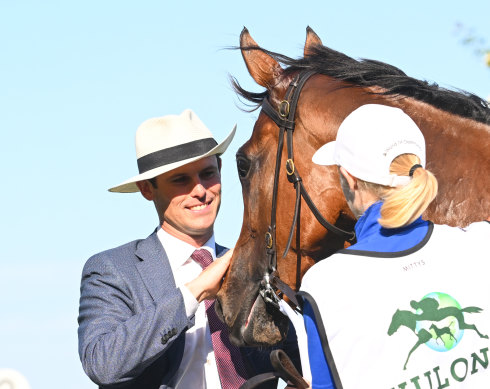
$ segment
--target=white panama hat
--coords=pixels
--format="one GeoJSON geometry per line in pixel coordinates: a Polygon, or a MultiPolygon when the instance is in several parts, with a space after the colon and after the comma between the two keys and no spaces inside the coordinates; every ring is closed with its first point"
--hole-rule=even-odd
{"type": "Polygon", "coordinates": [[[421,166],[425,168],[426,157],[424,136],[414,121],[400,109],[378,104],[367,104],[358,108],[348,115],[341,124],[338,130],[336,140],[326,144],[317,150],[312,159],[314,163],[321,165],[336,165],[344,167],[350,174],[365,181],[392,187],[407,185],[410,181],[411,177],[390,174],[390,164],[397,156],[407,153],[413,154],[419,157],[421,166]]]}
{"type": "Polygon", "coordinates": [[[139,191],[136,182],[152,178],[184,165],[209,156],[223,154],[233,139],[236,129],[236,124],[224,141],[218,144],[209,130],[191,109],[186,109],[179,115],[170,115],[149,119],[142,123],[137,130],[135,142],[139,174],[110,189],[111,192],[130,193],[139,191]]]}
{"type": "Polygon", "coordinates": [[[11,389],[32,389],[28,381],[22,374],[17,371],[13,369],[7,368],[0,368],[0,388],[11,389]]]}

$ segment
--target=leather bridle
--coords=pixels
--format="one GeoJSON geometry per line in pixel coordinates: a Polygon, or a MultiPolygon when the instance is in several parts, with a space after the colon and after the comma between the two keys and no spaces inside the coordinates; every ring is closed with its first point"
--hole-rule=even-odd
{"type": "Polygon", "coordinates": [[[355,232],[345,231],[328,222],[322,215],[311,199],[294,164],[293,153],[293,134],[295,126],[295,115],[301,91],[308,79],[316,73],[313,71],[302,71],[295,76],[289,85],[284,98],[279,104],[278,109],[274,108],[267,97],[262,102],[262,111],[278,125],[279,131],[272,197],[271,222],[265,235],[266,253],[268,260],[268,267],[261,282],[259,291],[265,302],[279,308],[279,302],[283,294],[287,296],[295,306],[299,306],[295,292],[284,282],[278,277],[277,268],[276,223],[278,185],[284,140],[286,134],[287,155],[286,168],[287,178],[294,186],[296,193],[295,210],[286,247],[283,254],[283,259],[287,254],[290,248],[295,226],[296,228],[296,249],[297,255],[296,278],[296,286],[300,284],[301,271],[300,226],[301,198],[302,197],[320,224],[329,231],[338,235],[348,242],[353,242],[355,238],[355,232]]]}

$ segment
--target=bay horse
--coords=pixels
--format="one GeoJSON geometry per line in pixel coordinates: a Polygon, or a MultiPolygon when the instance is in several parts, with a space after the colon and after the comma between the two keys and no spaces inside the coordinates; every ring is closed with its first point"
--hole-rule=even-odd
{"type": "Polygon", "coordinates": [[[284,339],[287,329],[287,319],[271,301],[269,280],[270,272],[274,271],[286,285],[279,288],[299,290],[301,277],[313,264],[349,244],[346,237],[356,223],[341,191],[337,168],[312,164],[312,155],[322,145],[335,139],[339,125],[350,112],[364,104],[377,103],[400,108],[416,122],[425,136],[427,148],[427,167],[439,180],[439,194],[423,216],[436,223],[463,226],[472,222],[486,219],[490,214],[490,108],[485,101],[472,94],[444,89],[436,85],[410,78],[397,68],[375,60],[356,60],[324,46],[315,32],[308,26],[303,58],[295,59],[260,48],[245,27],[240,36],[240,50],[250,75],[265,91],[258,93],[249,92],[241,88],[237,80],[233,81],[237,93],[261,110],[250,138],[237,152],[237,168],[241,183],[244,203],[243,224],[230,267],[217,298],[217,312],[230,329],[230,341],[241,346],[273,345],[284,339]],[[323,227],[327,222],[345,231],[344,235],[330,232],[323,227]],[[277,146],[283,143],[281,125],[288,132],[287,149],[277,146]],[[290,95],[295,95],[297,106],[290,107],[290,95]],[[286,159],[290,159],[284,171],[278,172],[286,159]],[[307,191],[310,202],[302,194],[307,191]],[[282,257],[282,251],[289,251],[282,257]]]}

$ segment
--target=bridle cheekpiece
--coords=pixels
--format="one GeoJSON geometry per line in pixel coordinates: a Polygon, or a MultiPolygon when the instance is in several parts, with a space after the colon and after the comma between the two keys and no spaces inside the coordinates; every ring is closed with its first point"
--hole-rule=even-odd
{"type": "Polygon", "coordinates": [[[287,254],[290,248],[295,226],[296,228],[297,264],[296,275],[296,286],[300,284],[301,263],[300,238],[300,223],[301,199],[302,197],[320,224],[329,231],[338,235],[347,241],[351,242],[355,241],[355,232],[344,231],[327,221],[322,215],[311,199],[294,164],[293,151],[293,134],[295,126],[295,115],[301,91],[308,79],[316,73],[312,71],[302,71],[295,76],[289,85],[284,98],[279,104],[276,110],[267,97],[262,101],[262,111],[276,123],[279,128],[278,144],[276,158],[272,197],[271,222],[265,235],[266,254],[268,259],[268,267],[261,281],[259,292],[265,302],[274,306],[279,309],[279,303],[284,293],[295,306],[299,307],[295,291],[279,278],[277,270],[276,227],[277,199],[280,168],[285,134],[286,134],[287,159],[285,168],[288,180],[293,184],[296,191],[295,211],[286,247],[283,254],[283,259],[287,254]]]}

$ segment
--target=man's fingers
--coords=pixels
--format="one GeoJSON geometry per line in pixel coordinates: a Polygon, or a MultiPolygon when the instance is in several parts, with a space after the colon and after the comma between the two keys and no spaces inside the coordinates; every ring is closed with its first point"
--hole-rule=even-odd
{"type": "Polygon", "coordinates": [[[233,256],[233,248],[226,253],[222,256],[216,259],[210,267],[214,265],[215,267],[219,267],[222,271],[224,276],[224,274],[230,265],[232,254],[233,256]]]}
{"type": "Polygon", "coordinates": [[[229,250],[221,257],[219,258],[229,262],[230,261],[234,251],[234,248],[233,248],[229,250]]]}
{"type": "Polygon", "coordinates": [[[233,253],[233,250],[230,250],[221,257],[217,258],[204,270],[201,273],[196,279],[186,284],[188,288],[200,303],[204,299],[214,299],[221,285],[224,276],[230,264],[233,253]]]}

